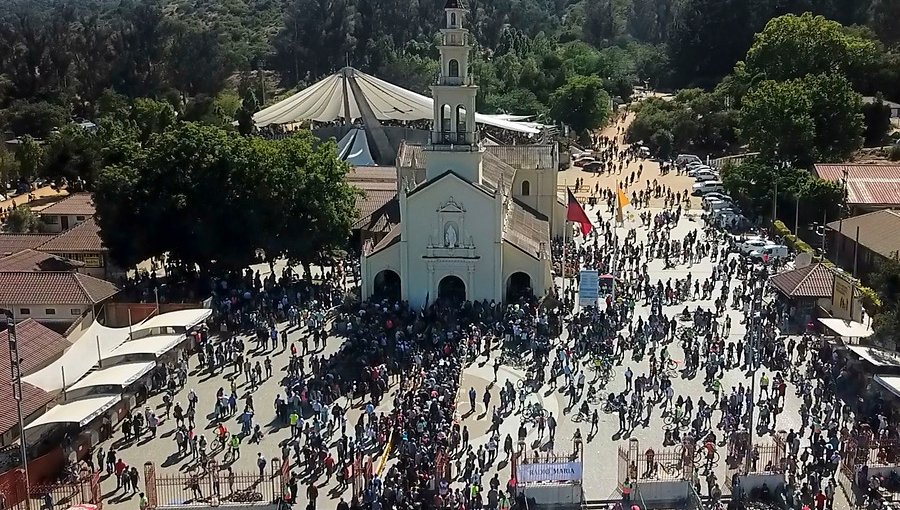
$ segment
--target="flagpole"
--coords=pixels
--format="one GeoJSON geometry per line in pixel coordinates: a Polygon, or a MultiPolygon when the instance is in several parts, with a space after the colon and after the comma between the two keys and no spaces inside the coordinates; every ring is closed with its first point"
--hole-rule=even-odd
{"type": "Polygon", "coordinates": [[[619,216],[622,212],[621,211],[622,207],[619,198],[619,191],[618,187],[619,185],[617,182],[616,187],[616,207],[619,212],[614,212],[614,216],[612,224],[613,234],[613,252],[611,262],[611,269],[610,273],[613,279],[612,282],[612,286],[611,297],[613,306],[615,306],[616,300],[616,268],[617,262],[618,242],[617,225],[619,216]]]}
{"type": "MultiPolygon", "coordinates": [[[[564,306],[566,286],[566,274],[567,252],[568,211],[564,223],[564,236],[563,240],[564,244],[563,249],[563,253],[561,265],[562,283],[561,299],[564,311],[563,316],[565,317],[566,314],[564,306]]],[[[564,187],[568,193],[567,181],[564,179],[564,187]]]]}

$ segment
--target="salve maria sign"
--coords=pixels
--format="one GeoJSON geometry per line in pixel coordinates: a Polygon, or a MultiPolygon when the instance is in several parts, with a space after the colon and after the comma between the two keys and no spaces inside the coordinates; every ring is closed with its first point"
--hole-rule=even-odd
{"type": "Polygon", "coordinates": [[[564,463],[545,463],[519,464],[517,467],[517,482],[570,482],[581,481],[582,477],[582,465],[578,462],[566,462],[564,463]]]}

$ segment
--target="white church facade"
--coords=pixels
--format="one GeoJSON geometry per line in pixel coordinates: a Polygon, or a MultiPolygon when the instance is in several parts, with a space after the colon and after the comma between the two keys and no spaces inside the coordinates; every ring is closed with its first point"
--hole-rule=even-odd
{"type": "Polygon", "coordinates": [[[475,123],[476,87],[469,72],[470,34],[461,23],[466,12],[456,0],[448,0],[445,7],[445,25],[440,46],[441,74],[431,91],[434,101],[433,124],[429,143],[418,145],[404,143],[400,148],[397,163],[400,221],[377,244],[364,246],[361,262],[362,298],[397,297],[418,308],[438,299],[506,302],[528,292],[541,297],[552,291],[550,244],[551,230],[558,231],[565,208],[559,203],[556,174],[558,157],[555,145],[529,146],[489,146],[483,142],[475,123]]]}

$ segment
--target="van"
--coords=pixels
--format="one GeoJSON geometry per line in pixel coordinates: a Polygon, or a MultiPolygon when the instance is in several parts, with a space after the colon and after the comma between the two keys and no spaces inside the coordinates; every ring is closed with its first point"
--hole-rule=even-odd
{"type": "Polygon", "coordinates": [[[732,204],[728,202],[721,200],[712,200],[707,203],[707,210],[712,211],[716,211],[727,208],[731,208],[732,204]]]}
{"type": "Polygon", "coordinates": [[[779,259],[788,257],[790,253],[787,246],[774,244],[764,245],[761,249],[750,252],[749,256],[751,259],[768,262],[774,259],[779,259]]]}
{"type": "Polygon", "coordinates": [[[692,195],[697,196],[702,196],[708,193],[715,192],[723,193],[724,191],[723,182],[716,180],[707,180],[709,181],[699,182],[692,185],[692,195]]]}
{"type": "Polygon", "coordinates": [[[690,163],[702,163],[702,160],[698,156],[691,154],[679,154],[675,161],[676,165],[686,165],[690,163]]]}

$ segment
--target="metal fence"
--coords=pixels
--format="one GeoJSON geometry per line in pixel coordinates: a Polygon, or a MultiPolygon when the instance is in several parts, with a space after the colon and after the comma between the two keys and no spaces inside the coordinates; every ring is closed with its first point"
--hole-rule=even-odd
{"type": "Polygon", "coordinates": [[[159,474],[151,467],[154,475],[145,477],[148,482],[152,480],[152,486],[149,482],[146,490],[152,494],[147,498],[153,506],[180,506],[189,505],[208,506],[223,503],[260,504],[275,501],[281,494],[282,473],[280,459],[273,459],[268,471],[261,473],[235,473],[228,470],[227,466],[220,466],[213,461],[205,467],[196,467],[184,474],[159,474]]]}
{"type": "Polygon", "coordinates": [[[19,483],[5,483],[0,489],[5,509],[27,510],[40,508],[55,510],[68,508],[75,505],[86,504],[94,504],[102,508],[99,480],[100,473],[98,472],[73,482],[30,485],[30,499],[26,493],[24,479],[19,483]]]}

